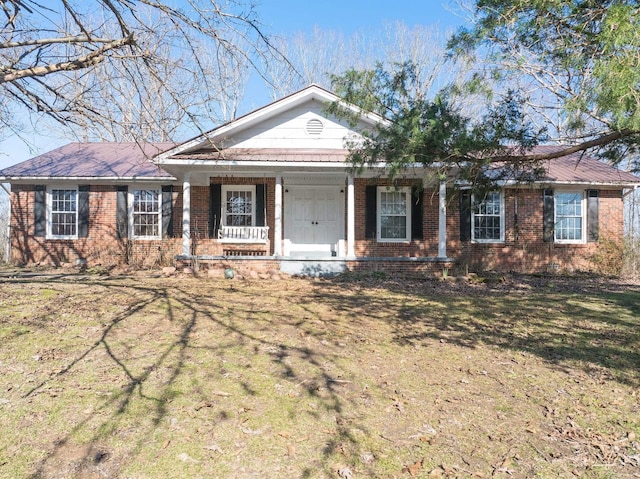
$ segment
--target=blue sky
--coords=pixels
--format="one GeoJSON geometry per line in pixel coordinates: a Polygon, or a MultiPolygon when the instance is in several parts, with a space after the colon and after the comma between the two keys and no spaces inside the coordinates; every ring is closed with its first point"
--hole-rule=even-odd
{"type": "Polygon", "coordinates": [[[409,26],[437,24],[444,30],[460,25],[463,20],[454,13],[458,8],[453,1],[439,0],[332,0],[309,2],[294,0],[262,0],[257,7],[262,23],[274,33],[295,33],[299,31],[308,31],[315,26],[325,29],[339,30],[348,35],[358,30],[382,27],[387,21],[402,21],[409,26]]]}
{"type": "MultiPolygon", "coordinates": [[[[286,37],[301,32],[311,32],[314,27],[341,32],[346,36],[360,31],[369,33],[383,27],[386,23],[400,21],[411,27],[417,25],[434,25],[443,32],[449,31],[463,24],[463,18],[456,13],[455,0],[329,0],[310,2],[295,0],[262,0],[256,7],[261,22],[269,34],[286,37]]],[[[30,145],[13,135],[0,143],[0,169],[20,162],[37,155],[66,144],[69,140],[59,137],[24,131],[24,136],[30,145]]]]}

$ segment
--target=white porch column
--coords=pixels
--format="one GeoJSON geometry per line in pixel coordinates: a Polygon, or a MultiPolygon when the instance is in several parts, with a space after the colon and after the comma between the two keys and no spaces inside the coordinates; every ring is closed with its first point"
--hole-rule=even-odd
{"type": "Polygon", "coordinates": [[[191,197],[190,173],[184,173],[183,184],[183,205],[182,228],[182,254],[186,256],[191,255],[191,245],[190,222],[190,195],[191,197]]]}
{"type": "Polygon", "coordinates": [[[447,238],[446,231],[446,182],[441,180],[439,188],[439,232],[438,255],[439,258],[447,258],[446,245],[447,238]]]}
{"type": "Polygon", "coordinates": [[[347,258],[351,259],[355,259],[355,198],[354,179],[353,175],[348,175],[347,192],[347,258]]]}
{"type": "Polygon", "coordinates": [[[274,245],[274,256],[282,256],[282,175],[276,175],[275,190],[275,197],[274,206],[275,210],[274,215],[275,220],[273,237],[274,245]]]}

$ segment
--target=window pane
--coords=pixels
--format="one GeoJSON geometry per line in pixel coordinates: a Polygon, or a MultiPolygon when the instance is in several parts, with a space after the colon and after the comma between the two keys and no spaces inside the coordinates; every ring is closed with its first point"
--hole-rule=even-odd
{"type": "Polygon", "coordinates": [[[56,236],[75,236],[77,232],[77,190],[73,189],[51,189],[51,235],[56,236]]]}
{"type": "Polygon", "coordinates": [[[501,193],[493,191],[488,193],[482,202],[475,206],[473,216],[473,240],[486,240],[499,241],[501,238],[501,224],[502,220],[501,211],[501,193]]]}
{"type": "Polygon", "coordinates": [[[408,222],[407,213],[407,194],[403,191],[380,191],[380,203],[379,207],[380,213],[380,233],[381,239],[393,239],[400,240],[407,239],[407,226],[408,222]]]}
{"type": "Polygon", "coordinates": [[[136,237],[160,237],[160,194],[159,190],[133,190],[133,235],[136,237]]]}
{"type": "Polygon", "coordinates": [[[381,236],[386,239],[406,239],[406,217],[402,216],[382,216],[381,219],[381,236]]]}
{"type": "Polygon", "coordinates": [[[555,197],[555,214],[556,218],[555,229],[555,240],[578,241],[582,241],[582,201],[583,197],[581,192],[572,192],[570,193],[557,193],[555,197]]]}
{"type": "Polygon", "coordinates": [[[252,226],[253,221],[252,216],[253,206],[252,191],[248,190],[230,190],[226,192],[226,204],[225,208],[226,212],[225,219],[225,224],[228,226],[252,226]]]}

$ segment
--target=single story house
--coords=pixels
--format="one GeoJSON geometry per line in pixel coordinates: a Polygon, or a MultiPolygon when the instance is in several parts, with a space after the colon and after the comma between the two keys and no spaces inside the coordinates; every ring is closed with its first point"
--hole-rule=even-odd
{"type": "MultiPolygon", "coordinates": [[[[439,273],[458,268],[462,271],[485,270],[530,272],[552,270],[594,270],[603,245],[620,245],[623,235],[623,195],[640,185],[640,178],[586,156],[573,155],[545,162],[546,176],[534,183],[506,182],[478,203],[467,188],[453,180],[445,181],[418,165],[396,178],[396,187],[391,187],[384,163],[357,174],[348,167],[345,139],[381,121],[376,116],[363,114],[357,128],[327,113],[326,105],[339,99],[331,92],[313,85],[181,144],[73,143],[0,171],[0,181],[11,183],[11,258],[13,262],[85,262],[95,264],[127,263],[142,266],[166,265],[178,261],[204,265],[313,274],[366,270],[439,273]]],[[[538,150],[558,148],[545,145],[538,150]]]]}

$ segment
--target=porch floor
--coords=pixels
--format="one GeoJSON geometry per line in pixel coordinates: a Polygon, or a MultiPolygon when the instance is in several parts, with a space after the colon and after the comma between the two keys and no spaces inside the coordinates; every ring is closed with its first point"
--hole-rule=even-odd
{"type": "Polygon", "coordinates": [[[221,263],[230,267],[241,264],[250,269],[252,263],[273,270],[278,270],[283,274],[317,277],[332,277],[349,271],[360,270],[374,270],[383,271],[388,269],[394,271],[402,271],[423,270],[432,274],[440,272],[442,268],[451,268],[455,262],[454,258],[424,257],[366,257],[350,258],[330,256],[325,253],[319,252],[317,253],[306,253],[288,257],[276,256],[249,256],[179,255],[175,257],[176,261],[191,264],[202,264],[221,263]]]}

